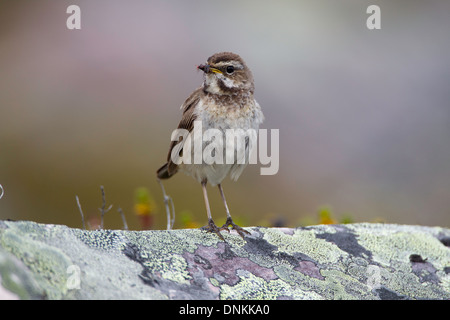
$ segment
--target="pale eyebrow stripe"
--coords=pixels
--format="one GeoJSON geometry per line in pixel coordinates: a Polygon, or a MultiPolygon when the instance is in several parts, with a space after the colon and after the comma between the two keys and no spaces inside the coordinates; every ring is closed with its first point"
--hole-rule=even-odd
{"type": "Polygon", "coordinates": [[[234,66],[237,69],[242,69],[244,68],[242,64],[236,61],[232,60],[233,61],[221,61],[213,65],[216,67],[220,67],[230,65],[234,66]]]}

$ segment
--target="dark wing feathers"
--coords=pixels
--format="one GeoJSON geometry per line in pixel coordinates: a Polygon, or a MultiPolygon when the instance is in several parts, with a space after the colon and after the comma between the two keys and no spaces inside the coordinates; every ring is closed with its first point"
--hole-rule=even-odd
{"type": "MultiPolygon", "coordinates": [[[[202,88],[198,88],[189,96],[183,104],[181,108],[183,112],[182,118],[178,126],[178,129],[187,129],[190,133],[193,129],[193,125],[196,118],[195,112],[195,107],[198,103],[204,93],[202,88]]],[[[174,147],[180,143],[182,143],[182,137],[180,137],[180,141],[172,141],[170,145],[168,154],[167,159],[167,163],[157,170],[157,174],[158,178],[163,179],[168,179],[176,173],[178,169],[178,165],[171,161],[171,154],[174,147]]],[[[182,145],[180,145],[181,149],[180,154],[182,153],[182,145]]]]}

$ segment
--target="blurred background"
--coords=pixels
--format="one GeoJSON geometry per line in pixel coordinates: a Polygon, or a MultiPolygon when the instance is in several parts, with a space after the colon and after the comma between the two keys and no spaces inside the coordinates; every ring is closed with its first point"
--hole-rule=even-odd
{"type": "MultiPolygon", "coordinates": [[[[117,208],[122,208],[130,229],[165,229],[166,219],[161,190],[155,179],[155,171],[165,162],[172,130],[176,128],[181,116],[180,105],[203,80],[196,67],[215,52],[232,51],[241,55],[253,72],[256,86],[255,95],[267,118],[262,128],[280,130],[280,166],[277,176],[260,176],[259,165],[249,166],[237,182],[226,179],[223,185],[231,212],[236,221],[245,225],[283,225],[292,227],[323,222],[362,221],[450,226],[450,2],[446,0],[412,1],[311,0],[299,1],[117,1],[113,0],[29,1],[0,1],[0,183],[5,191],[0,203],[0,219],[22,219],[81,227],[81,219],[75,198],[77,194],[89,227],[95,228],[102,203],[100,185],[104,186],[106,201],[112,208],[105,216],[105,228],[124,228],[117,208]],[[368,30],[366,8],[373,3],[381,7],[381,30],[368,30]],[[71,3],[81,7],[81,30],[68,30],[66,9],[71,3]]],[[[164,183],[167,192],[174,200],[176,211],[175,228],[202,226],[207,222],[200,183],[181,173],[164,183]]],[[[225,222],[225,212],[217,188],[209,187],[209,194],[213,217],[217,224],[225,222]]]]}

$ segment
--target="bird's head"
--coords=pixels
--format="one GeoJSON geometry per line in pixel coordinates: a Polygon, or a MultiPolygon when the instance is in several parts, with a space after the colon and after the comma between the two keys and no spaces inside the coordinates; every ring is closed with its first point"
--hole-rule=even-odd
{"type": "Polygon", "coordinates": [[[229,52],[224,52],[220,53],[217,53],[207,59],[207,63],[199,65],[197,68],[204,72],[204,81],[203,86],[205,91],[213,94],[224,95],[229,95],[241,93],[248,91],[253,92],[254,88],[253,77],[251,72],[243,60],[239,55],[229,52]]]}

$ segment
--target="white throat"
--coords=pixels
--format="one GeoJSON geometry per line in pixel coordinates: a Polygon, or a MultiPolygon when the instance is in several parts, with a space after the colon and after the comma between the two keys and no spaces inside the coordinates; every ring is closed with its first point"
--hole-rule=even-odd
{"type": "Polygon", "coordinates": [[[239,87],[235,84],[234,80],[228,78],[222,74],[218,73],[213,73],[211,74],[207,74],[204,81],[204,84],[207,89],[207,91],[214,94],[219,94],[223,92],[218,84],[218,81],[221,80],[226,87],[231,89],[234,88],[239,87]]]}

